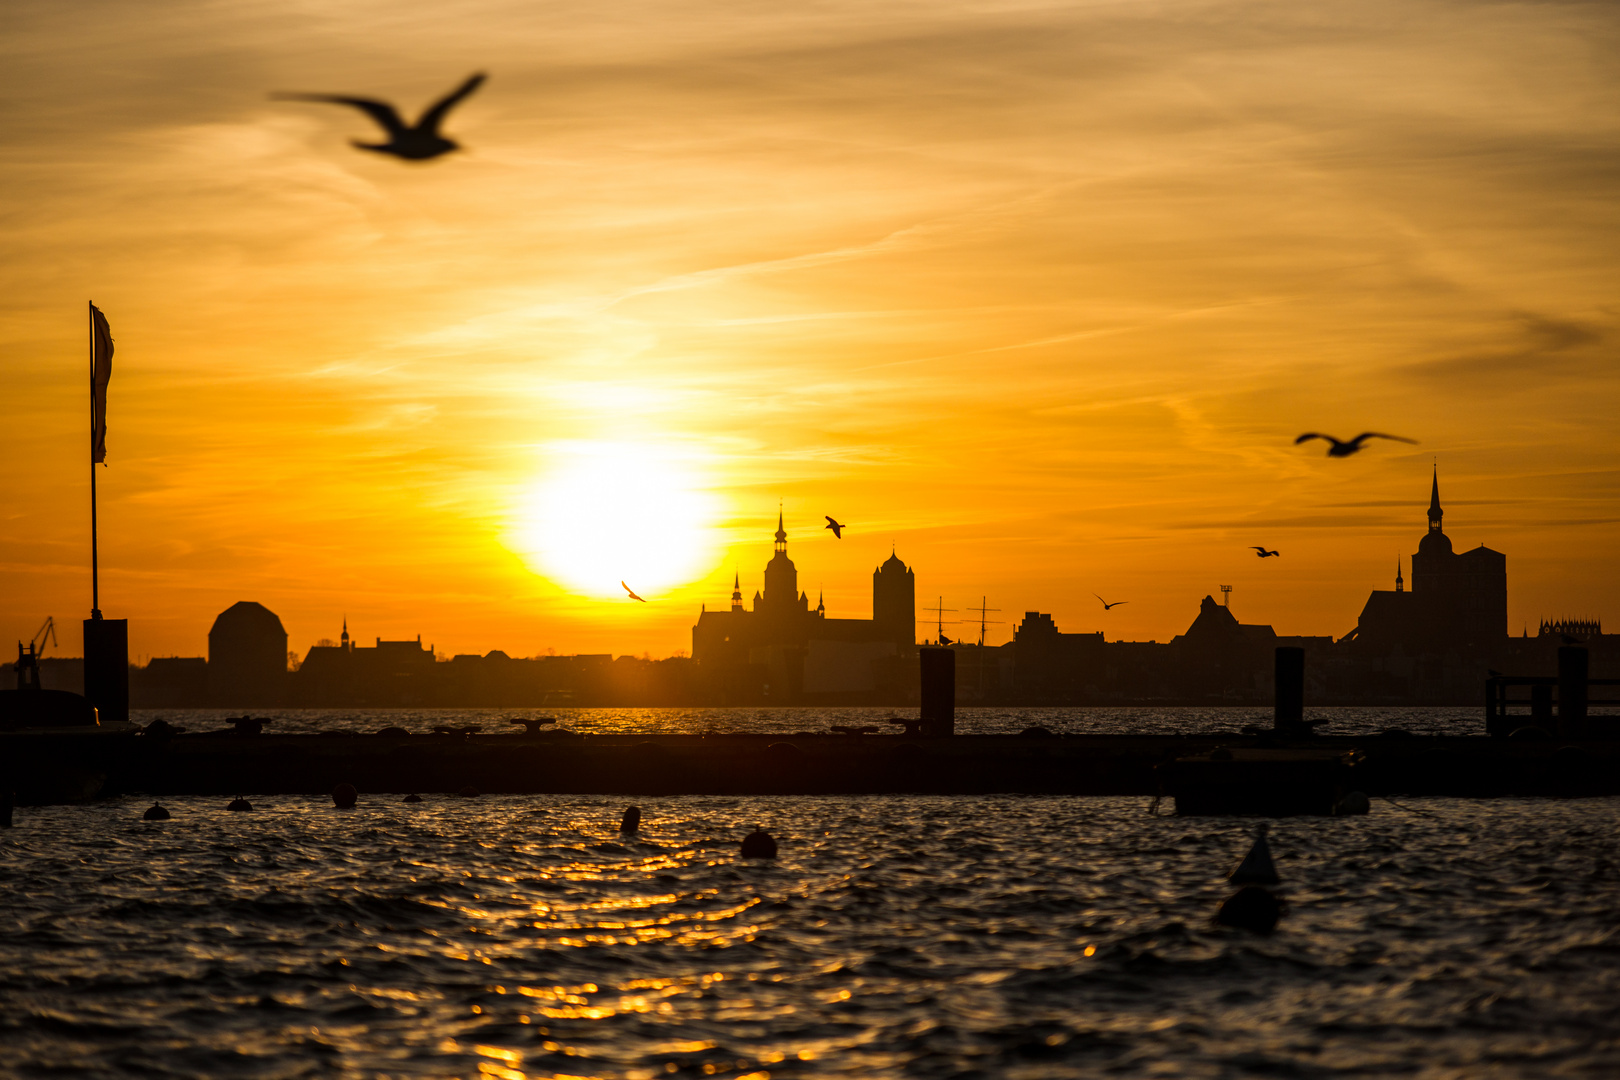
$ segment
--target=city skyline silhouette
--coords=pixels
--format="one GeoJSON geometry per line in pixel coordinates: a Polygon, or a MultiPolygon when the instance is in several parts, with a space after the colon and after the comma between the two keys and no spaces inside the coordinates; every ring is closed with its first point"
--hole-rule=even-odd
{"type": "Polygon", "coordinates": [[[1344,13],[1336,50],[1286,19],[1253,38],[1224,23],[1085,9],[911,14],[825,6],[802,27],[766,10],[691,21],[660,11],[625,27],[609,13],[582,9],[540,32],[529,9],[496,3],[447,43],[441,10],[407,5],[392,16],[386,49],[369,17],[295,18],[274,38],[170,8],[114,14],[87,40],[65,13],[30,10],[13,143],[33,166],[0,172],[0,185],[33,223],[17,237],[0,364],[0,444],[14,466],[0,480],[0,634],[25,638],[50,614],[74,637],[88,590],[80,312],[93,297],[119,338],[107,468],[100,473],[102,607],[129,623],[135,655],[194,655],[214,614],[247,597],[279,611],[295,641],[328,636],[333,615],[358,609],[384,638],[406,638],[429,619],[443,648],[673,653],[687,642],[690,609],[723,600],[780,498],[836,616],[859,615],[865,574],[897,544],[939,595],[1052,613],[1063,627],[1158,640],[1184,629],[1187,602],[1228,583],[1246,619],[1332,636],[1406,546],[1412,483],[1439,457],[1451,506],[1470,509],[1455,542],[1512,553],[1508,624],[1604,616],[1618,604],[1612,304],[1614,182],[1603,158],[1608,68],[1571,62],[1550,80],[1533,55],[1581,55],[1605,24],[1594,10],[1562,22],[1491,14],[1465,42],[1364,12],[1344,13]],[[466,149],[419,169],[347,146],[360,113],[269,100],[277,89],[340,90],[417,109],[469,70],[492,73],[445,127],[466,149]],[[1299,432],[1400,434],[1338,459],[1299,432]],[[1093,594],[1130,600],[1101,623],[1093,594]],[[830,510],[850,531],[811,538],[830,510]],[[621,581],[658,603],[625,602],[621,581]]]}

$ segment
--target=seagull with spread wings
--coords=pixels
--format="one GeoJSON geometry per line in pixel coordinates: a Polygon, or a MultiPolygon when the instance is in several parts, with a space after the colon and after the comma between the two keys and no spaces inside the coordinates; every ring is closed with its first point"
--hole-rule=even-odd
{"type": "Polygon", "coordinates": [[[1109,610],[1113,607],[1128,603],[1128,601],[1119,601],[1110,603],[1104,600],[1098,594],[1093,594],[1103,606],[1105,611],[1109,610]]]}
{"type": "Polygon", "coordinates": [[[824,528],[828,529],[834,532],[835,538],[841,539],[841,531],[845,526],[830,516],[825,516],[828,523],[824,528]]]}
{"type": "Polygon", "coordinates": [[[382,143],[365,143],[358,140],[350,140],[355,147],[395,156],[407,161],[423,161],[432,159],[459,148],[459,144],[441,135],[438,129],[450,110],[475,90],[487,77],[480,72],[469,78],[455,90],[427,109],[413,126],[407,126],[391,104],[373,99],[340,95],[295,93],[272,94],[272,99],[305,101],[349,105],[364,111],[387,132],[390,141],[382,143]]]}
{"type": "Polygon", "coordinates": [[[1362,433],[1350,441],[1342,441],[1332,436],[1319,433],[1306,433],[1296,437],[1295,446],[1312,439],[1327,440],[1331,445],[1327,452],[1329,457],[1347,457],[1359,452],[1364,448],[1366,440],[1374,438],[1405,442],[1411,444],[1416,444],[1418,440],[1370,431],[1362,433]]]}
{"type": "Polygon", "coordinates": [[[1262,546],[1256,545],[1251,548],[1256,551],[1259,558],[1278,557],[1281,553],[1277,550],[1268,550],[1262,546]]]}
{"type": "Polygon", "coordinates": [[[621,585],[626,591],[630,599],[641,602],[646,603],[646,601],[632,590],[624,581],[621,581],[621,585]]]}

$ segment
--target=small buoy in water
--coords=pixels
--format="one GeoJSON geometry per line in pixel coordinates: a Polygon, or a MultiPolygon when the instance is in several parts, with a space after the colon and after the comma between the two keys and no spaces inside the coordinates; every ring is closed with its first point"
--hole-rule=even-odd
{"type": "Polygon", "coordinates": [[[470,798],[476,798],[480,797],[480,792],[476,787],[469,785],[459,790],[457,794],[461,797],[470,798]]]}
{"type": "Polygon", "coordinates": [[[402,801],[406,803],[420,803],[423,801],[420,795],[413,793],[407,795],[402,801]]]}
{"type": "Polygon", "coordinates": [[[1213,919],[1216,923],[1264,934],[1272,933],[1282,912],[1282,903],[1267,890],[1254,885],[1249,885],[1242,888],[1222,903],[1213,919]]]}
{"type": "Polygon", "coordinates": [[[1365,793],[1358,791],[1352,791],[1339,800],[1334,809],[1335,815],[1343,816],[1352,815],[1365,815],[1370,813],[1370,799],[1365,793]]]}
{"type": "Polygon", "coordinates": [[[331,796],[335,807],[342,809],[352,808],[356,805],[358,794],[356,788],[351,784],[345,782],[337,785],[332,789],[331,796]]]}
{"type": "Polygon", "coordinates": [[[235,799],[230,802],[227,807],[227,811],[252,811],[254,808],[250,801],[239,795],[235,799]]]}
{"type": "Polygon", "coordinates": [[[634,835],[638,832],[642,814],[638,806],[630,806],[624,811],[619,829],[621,834],[634,835]]]}
{"type": "Polygon", "coordinates": [[[169,820],[171,815],[167,809],[158,804],[154,804],[143,813],[143,820],[154,821],[169,820]]]}
{"type": "Polygon", "coordinates": [[[774,858],[777,854],[777,842],[767,833],[761,829],[757,829],[744,838],[741,847],[741,857],[746,858],[774,858]]]}
{"type": "Polygon", "coordinates": [[[1248,853],[1229,877],[1230,882],[1237,885],[1258,884],[1277,884],[1280,880],[1275,868],[1267,839],[1268,824],[1258,825],[1256,838],[1248,853]]]}

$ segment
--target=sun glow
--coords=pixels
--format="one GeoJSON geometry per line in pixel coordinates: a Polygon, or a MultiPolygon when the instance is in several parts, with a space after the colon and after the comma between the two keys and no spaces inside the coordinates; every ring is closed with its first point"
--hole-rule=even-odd
{"type": "Polygon", "coordinates": [[[530,493],[515,544],[537,572],[576,593],[591,597],[625,599],[623,583],[650,602],[669,590],[702,577],[715,555],[716,499],[699,484],[695,471],[680,462],[669,448],[647,444],[591,443],[556,447],[553,471],[530,493]]]}

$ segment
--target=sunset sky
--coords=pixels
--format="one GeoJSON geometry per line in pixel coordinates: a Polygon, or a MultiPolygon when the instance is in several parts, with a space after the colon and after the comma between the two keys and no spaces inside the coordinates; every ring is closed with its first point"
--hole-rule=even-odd
{"type": "Polygon", "coordinates": [[[919,604],[990,605],[998,644],[1027,609],[1053,612],[1060,629],[1167,641],[1226,583],[1238,616],[1290,634],[1344,634],[1421,538],[1433,461],[1457,549],[1485,544],[1508,555],[1510,631],[1548,616],[1600,617],[1620,628],[1620,9],[1611,4],[830,2],[56,3],[13,0],[0,41],[5,249],[0,316],[0,635],[26,639],[52,614],[72,656],[89,606],[86,300],[106,312],[116,341],[101,508],[102,610],[131,620],[132,655],[203,655],[214,614],[245,598],[278,612],[298,653],[347,624],[358,639],[421,637],[443,652],[670,654],[687,648],[700,606],[759,589],[780,502],[802,585],[837,617],[870,617],[870,571],[894,549],[917,573],[919,604]],[[476,70],[490,78],[444,125],[465,150],[415,166],[350,147],[379,133],[351,107],[270,100],[276,90],[374,94],[412,116],[476,70]],[[1340,461],[1294,435],[1371,430],[1412,436],[1340,461]],[[841,542],[821,528],[828,513],[850,526],[841,542]]]}

